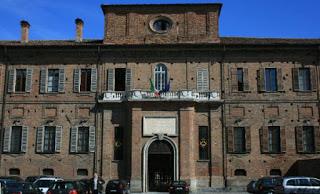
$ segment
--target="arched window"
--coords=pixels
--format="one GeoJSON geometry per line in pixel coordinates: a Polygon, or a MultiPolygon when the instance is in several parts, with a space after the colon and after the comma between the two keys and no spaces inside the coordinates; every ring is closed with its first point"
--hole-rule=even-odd
{"type": "Polygon", "coordinates": [[[234,175],[237,176],[247,176],[247,174],[246,170],[242,169],[237,169],[234,171],[234,175]]]}
{"type": "Polygon", "coordinates": [[[155,89],[160,91],[165,89],[167,82],[168,77],[167,68],[164,64],[158,64],[155,69],[154,76],[155,84],[154,82],[155,86],[155,89]]]}
{"type": "Polygon", "coordinates": [[[16,168],[10,168],[9,171],[9,175],[14,175],[19,176],[20,174],[20,169],[16,168]]]}

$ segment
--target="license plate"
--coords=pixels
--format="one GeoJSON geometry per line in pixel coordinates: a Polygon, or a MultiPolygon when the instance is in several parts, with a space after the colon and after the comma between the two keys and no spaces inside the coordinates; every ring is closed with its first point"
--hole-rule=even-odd
{"type": "Polygon", "coordinates": [[[110,192],[117,192],[117,190],[110,190],[110,192]]]}
{"type": "Polygon", "coordinates": [[[180,187],[177,187],[176,190],[182,190],[184,188],[180,187]]]}

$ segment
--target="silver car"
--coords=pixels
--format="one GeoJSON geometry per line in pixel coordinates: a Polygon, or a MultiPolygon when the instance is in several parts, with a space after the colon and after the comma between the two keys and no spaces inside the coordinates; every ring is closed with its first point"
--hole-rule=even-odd
{"type": "Polygon", "coordinates": [[[320,192],[320,179],[315,178],[311,177],[283,177],[283,180],[279,182],[279,185],[275,187],[275,193],[292,194],[307,194],[311,193],[315,194],[315,193],[319,194],[320,192]]]}

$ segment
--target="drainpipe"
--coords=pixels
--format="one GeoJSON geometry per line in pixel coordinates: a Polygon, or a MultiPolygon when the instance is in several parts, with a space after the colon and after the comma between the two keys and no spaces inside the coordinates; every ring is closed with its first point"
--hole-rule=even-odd
{"type": "MultiPolygon", "coordinates": [[[[227,184],[227,174],[226,155],[226,142],[225,121],[225,117],[224,113],[225,107],[225,103],[223,102],[221,109],[221,116],[222,134],[222,158],[223,162],[222,164],[223,172],[224,188],[226,188],[227,184]]],[[[223,47],[223,52],[220,65],[220,72],[221,78],[220,82],[221,92],[221,100],[225,99],[225,95],[224,80],[224,63],[226,51],[226,48],[224,44],[223,47]]]]}
{"type": "MultiPolygon", "coordinates": [[[[2,100],[2,104],[1,121],[1,125],[0,142],[4,142],[3,141],[4,131],[4,122],[5,112],[6,100],[7,82],[7,73],[9,57],[8,56],[7,48],[6,46],[2,47],[4,48],[4,66],[5,64],[4,72],[5,76],[4,79],[2,100]]],[[[2,156],[3,144],[1,143],[0,146],[0,167],[2,167],[2,156]]]]}

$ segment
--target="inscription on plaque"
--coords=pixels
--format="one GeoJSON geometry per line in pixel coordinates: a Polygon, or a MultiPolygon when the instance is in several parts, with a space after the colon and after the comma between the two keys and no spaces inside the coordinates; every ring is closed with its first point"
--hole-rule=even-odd
{"type": "Polygon", "coordinates": [[[176,117],[144,117],[143,120],[143,135],[146,136],[152,136],[155,134],[166,134],[169,136],[176,136],[177,134],[177,126],[176,128],[177,122],[176,117]]]}

